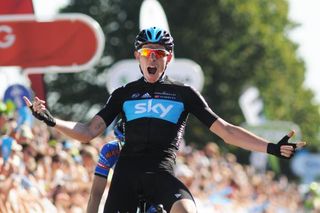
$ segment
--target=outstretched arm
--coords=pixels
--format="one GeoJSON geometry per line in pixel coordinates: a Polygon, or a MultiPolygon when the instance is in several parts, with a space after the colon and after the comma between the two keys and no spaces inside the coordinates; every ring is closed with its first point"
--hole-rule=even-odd
{"type": "MultiPolygon", "coordinates": [[[[269,153],[274,151],[269,149],[276,145],[248,131],[241,127],[233,125],[227,122],[220,118],[219,118],[211,125],[210,130],[214,133],[220,137],[227,143],[249,150],[254,151],[263,152],[276,155],[279,154],[279,157],[290,158],[294,153],[296,147],[298,148],[302,147],[307,143],[303,142],[299,142],[295,145],[288,145],[287,143],[279,144],[279,150],[275,151],[279,153],[269,153]]],[[[287,134],[287,139],[291,138],[294,134],[294,130],[287,134]]]]}
{"type": "Polygon", "coordinates": [[[28,107],[30,107],[33,112],[36,116],[43,115],[49,117],[48,121],[44,120],[48,125],[54,127],[61,132],[66,135],[82,142],[88,142],[92,139],[103,133],[106,127],[105,123],[101,117],[97,115],[93,117],[89,123],[83,123],[70,121],[66,121],[54,118],[46,109],[45,105],[45,101],[41,100],[37,97],[35,97],[33,104],[27,97],[23,97],[28,107]]]}

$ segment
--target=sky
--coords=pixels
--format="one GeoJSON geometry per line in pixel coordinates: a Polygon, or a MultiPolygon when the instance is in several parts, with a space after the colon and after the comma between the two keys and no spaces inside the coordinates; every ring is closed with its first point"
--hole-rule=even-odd
{"type": "Polygon", "coordinates": [[[320,38],[320,0],[289,0],[289,17],[296,22],[300,23],[302,25],[299,27],[290,34],[291,38],[300,45],[298,50],[298,54],[303,58],[306,64],[306,75],[305,86],[312,89],[316,95],[316,99],[317,103],[320,103],[320,38]]]}
{"type": "Polygon", "coordinates": [[[68,4],[69,0],[33,0],[33,3],[36,14],[40,16],[51,16],[57,13],[58,13],[59,8],[63,8],[64,6],[68,4]]]}
{"type": "MultiPolygon", "coordinates": [[[[290,38],[295,42],[299,44],[298,54],[305,61],[306,65],[305,87],[309,88],[314,91],[315,95],[315,101],[320,104],[320,34],[320,0],[288,0],[289,4],[289,15],[290,19],[302,25],[290,33],[290,38]]],[[[64,6],[68,4],[69,0],[33,0],[35,8],[37,15],[42,16],[49,16],[53,15],[57,12],[59,8],[64,6]]]]}

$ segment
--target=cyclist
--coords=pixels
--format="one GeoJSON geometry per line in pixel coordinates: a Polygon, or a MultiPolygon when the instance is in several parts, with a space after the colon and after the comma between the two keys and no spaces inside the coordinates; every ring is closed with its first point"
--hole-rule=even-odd
{"type": "Polygon", "coordinates": [[[94,213],[98,212],[99,207],[101,199],[105,189],[106,184],[107,185],[109,170],[114,166],[118,159],[120,152],[121,148],[124,144],[124,137],[123,124],[121,118],[115,126],[113,131],[116,138],[116,140],[111,141],[107,143],[102,147],[99,155],[99,159],[95,169],[95,175],[93,181],[89,200],[87,210],[88,213],[90,212],[94,213]]]}
{"type": "Polygon", "coordinates": [[[270,142],[238,126],[232,125],[220,117],[211,110],[201,95],[191,87],[172,80],[165,75],[165,71],[172,57],[174,42],[168,31],[155,27],[142,30],[137,36],[134,43],[135,50],[134,55],[137,60],[143,77],[117,89],[112,93],[102,110],[96,114],[88,124],[61,120],[53,117],[44,106],[45,102],[36,97],[33,104],[25,97],[26,104],[32,109],[34,116],[45,121],[49,126],[53,126],[65,134],[82,141],[87,142],[102,133],[107,126],[112,122],[117,115],[121,115],[125,125],[125,144],[122,149],[115,169],[104,211],[108,212],[135,212],[140,193],[155,203],[162,203],[166,212],[196,212],[195,202],[190,192],[173,174],[173,170],[177,150],[184,131],[189,112],[194,115],[212,132],[219,136],[227,143],[253,151],[266,152],[282,158],[291,158],[296,148],[304,146],[305,142],[300,141],[296,144],[291,144],[287,141],[295,132],[291,131],[276,144],[270,142]]]}

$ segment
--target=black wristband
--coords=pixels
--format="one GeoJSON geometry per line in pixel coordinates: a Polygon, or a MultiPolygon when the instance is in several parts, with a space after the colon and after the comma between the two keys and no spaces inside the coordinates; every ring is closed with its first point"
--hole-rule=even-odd
{"type": "Polygon", "coordinates": [[[32,112],[33,116],[39,120],[40,120],[47,124],[48,126],[53,127],[56,125],[56,122],[54,118],[48,110],[46,109],[42,112],[39,113],[34,111],[33,107],[31,105],[30,108],[32,112]]]}

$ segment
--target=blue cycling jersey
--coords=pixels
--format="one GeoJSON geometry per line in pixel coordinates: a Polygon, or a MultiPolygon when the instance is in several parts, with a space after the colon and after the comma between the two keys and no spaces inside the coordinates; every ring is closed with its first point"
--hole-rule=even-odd
{"type": "Polygon", "coordinates": [[[109,173],[110,168],[112,168],[115,164],[117,161],[119,157],[121,148],[120,143],[120,142],[116,140],[107,143],[103,146],[99,154],[99,159],[95,169],[95,175],[98,175],[107,178],[109,173]]]}

